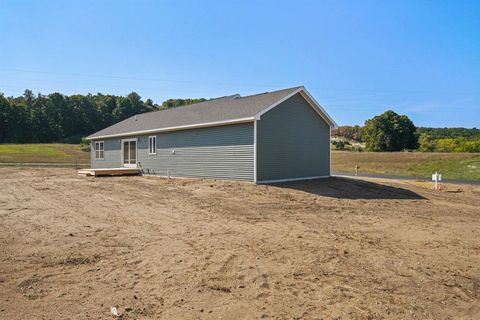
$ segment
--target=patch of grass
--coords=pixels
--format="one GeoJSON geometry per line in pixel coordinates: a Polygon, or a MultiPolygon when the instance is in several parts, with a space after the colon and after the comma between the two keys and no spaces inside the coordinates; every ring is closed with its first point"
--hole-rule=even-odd
{"type": "Polygon", "coordinates": [[[438,172],[442,173],[445,178],[457,179],[470,180],[480,180],[480,154],[475,157],[466,157],[463,159],[445,159],[436,161],[436,160],[426,163],[413,165],[412,169],[420,175],[428,177],[434,172],[438,172]]]}
{"type": "Polygon", "coordinates": [[[0,163],[71,163],[88,164],[90,160],[90,154],[81,150],[79,145],[67,144],[4,144],[0,146],[0,163]]]}
{"type": "Polygon", "coordinates": [[[342,172],[354,173],[356,164],[360,167],[359,172],[390,175],[407,176],[426,178],[430,178],[432,173],[439,172],[446,179],[480,180],[480,154],[464,153],[433,153],[411,152],[350,152],[332,151],[332,163],[333,171],[342,172]]]}

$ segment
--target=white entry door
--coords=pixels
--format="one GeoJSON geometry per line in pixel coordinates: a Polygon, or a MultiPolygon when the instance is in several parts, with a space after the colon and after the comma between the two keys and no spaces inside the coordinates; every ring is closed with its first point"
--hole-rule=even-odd
{"type": "Polygon", "coordinates": [[[137,167],[137,139],[124,139],[126,140],[122,140],[122,155],[123,153],[122,159],[123,157],[122,162],[124,167],[133,167],[133,168],[137,167]]]}

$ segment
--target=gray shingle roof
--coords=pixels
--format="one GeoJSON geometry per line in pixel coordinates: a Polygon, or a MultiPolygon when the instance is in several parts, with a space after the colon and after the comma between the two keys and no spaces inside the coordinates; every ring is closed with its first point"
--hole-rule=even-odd
{"type": "Polygon", "coordinates": [[[134,116],[95,133],[89,136],[90,139],[104,136],[128,134],[132,132],[155,130],[159,130],[172,127],[195,125],[203,123],[219,122],[247,118],[253,117],[273,104],[302,87],[294,87],[277,91],[264,93],[242,97],[238,95],[223,97],[189,105],[145,113],[134,116]]]}

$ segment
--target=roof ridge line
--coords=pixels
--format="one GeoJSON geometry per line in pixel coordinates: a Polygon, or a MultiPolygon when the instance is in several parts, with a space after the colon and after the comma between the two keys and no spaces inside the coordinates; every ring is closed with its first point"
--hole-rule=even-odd
{"type": "Polygon", "coordinates": [[[295,89],[296,90],[303,87],[304,86],[294,86],[296,87],[292,87],[278,90],[260,93],[250,95],[246,96],[242,96],[239,94],[228,95],[215,98],[211,98],[204,101],[179,106],[175,107],[166,108],[158,110],[154,110],[150,112],[142,113],[136,115],[140,115],[147,114],[153,112],[161,112],[169,110],[172,110],[189,106],[197,105],[203,103],[215,100],[229,98],[227,97],[232,97],[238,95],[238,99],[242,99],[256,96],[266,94],[273,93],[281,91],[291,90],[295,89]]]}
{"type": "Polygon", "coordinates": [[[296,86],[292,87],[278,90],[270,91],[268,91],[261,93],[254,94],[246,96],[242,96],[241,99],[256,96],[266,94],[274,93],[282,91],[293,90],[295,89],[296,90],[305,86],[296,86]]]}

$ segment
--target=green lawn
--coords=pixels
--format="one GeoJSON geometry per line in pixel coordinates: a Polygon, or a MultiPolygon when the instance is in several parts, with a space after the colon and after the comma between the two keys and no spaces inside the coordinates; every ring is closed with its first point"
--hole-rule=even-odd
{"type": "Polygon", "coordinates": [[[358,172],[417,177],[422,178],[430,178],[432,173],[439,172],[446,179],[480,180],[480,154],[476,153],[432,153],[410,152],[354,152],[332,151],[332,163],[333,171],[354,173],[356,164],[360,167],[358,172]]]}
{"type": "Polygon", "coordinates": [[[89,152],[85,152],[80,149],[79,145],[65,144],[0,144],[0,163],[43,163],[88,164],[90,161],[90,156],[89,152]]]}

